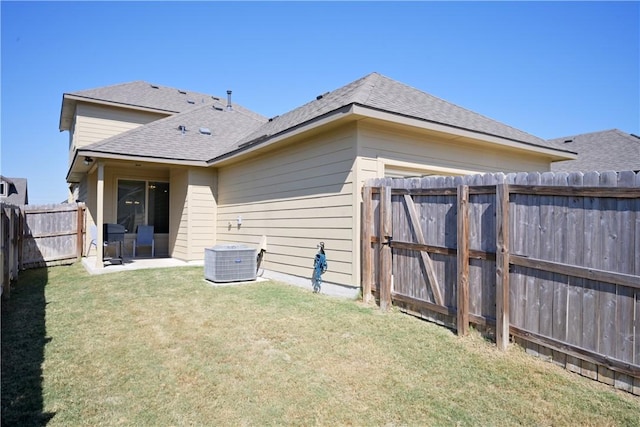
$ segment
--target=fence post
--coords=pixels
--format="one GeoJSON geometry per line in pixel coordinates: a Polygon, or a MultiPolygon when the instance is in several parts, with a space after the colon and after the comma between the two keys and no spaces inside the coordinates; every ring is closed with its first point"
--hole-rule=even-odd
{"type": "Polygon", "coordinates": [[[391,192],[391,188],[387,186],[382,186],[380,194],[380,231],[379,235],[380,243],[380,267],[379,271],[380,301],[380,307],[384,312],[390,308],[392,303],[391,296],[392,268],[392,252],[390,243],[392,238],[392,215],[391,192]]]}
{"type": "Polygon", "coordinates": [[[84,244],[84,205],[78,202],[77,209],[77,216],[76,214],[77,222],[77,227],[76,225],[77,233],[77,240],[76,238],[77,246],[77,260],[80,261],[83,254],[84,244]]]}
{"type": "Polygon", "coordinates": [[[468,334],[469,318],[469,204],[469,187],[466,185],[459,185],[457,191],[457,331],[458,335],[464,336],[468,334]]]}
{"type": "Polygon", "coordinates": [[[496,287],[496,341],[497,347],[501,350],[506,350],[509,342],[509,236],[509,188],[508,184],[505,183],[496,185],[496,287]]]}
{"type": "Polygon", "coordinates": [[[371,239],[372,235],[373,219],[372,188],[369,186],[363,186],[363,202],[362,247],[362,294],[363,302],[367,303],[371,300],[372,278],[373,273],[372,268],[372,246],[371,239]]]}

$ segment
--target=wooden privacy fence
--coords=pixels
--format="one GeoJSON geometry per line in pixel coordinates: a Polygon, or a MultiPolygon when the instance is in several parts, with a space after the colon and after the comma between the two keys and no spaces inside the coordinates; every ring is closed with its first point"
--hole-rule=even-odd
{"type": "Polygon", "coordinates": [[[2,259],[0,263],[2,270],[2,294],[7,298],[10,291],[10,283],[16,279],[20,270],[38,267],[72,263],[77,261],[82,256],[85,230],[84,204],[77,204],[41,205],[40,206],[28,205],[19,207],[15,206],[1,205],[2,243],[1,253],[2,259]]]}
{"type": "Polygon", "coordinates": [[[494,332],[498,348],[505,349],[511,336],[530,353],[548,358],[570,370],[636,394],[640,394],[640,175],[630,172],[490,174],[460,177],[431,177],[419,179],[377,179],[366,182],[363,191],[363,294],[366,301],[374,291],[383,310],[393,304],[412,314],[456,328],[459,334],[466,334],[470,323],[494,332]]]}

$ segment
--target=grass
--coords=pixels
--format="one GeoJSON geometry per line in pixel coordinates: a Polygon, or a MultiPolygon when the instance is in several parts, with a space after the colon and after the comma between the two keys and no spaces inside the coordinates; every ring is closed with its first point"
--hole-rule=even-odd
{"type": "Polygon", "coordinates": [[[591,381],[534,358],[514,346],[504,354],[476,334],[461,339],[446,329],[397,312],[382,313],[374,307],[315,294],[281,283],[271,282],[215,288],[204,282],[202,268],[144,270],[89,277],[79,265],[25,271],[2,312],[2,425],[177,425],[409,425],[640,425],[640,398],[591,381]]]}

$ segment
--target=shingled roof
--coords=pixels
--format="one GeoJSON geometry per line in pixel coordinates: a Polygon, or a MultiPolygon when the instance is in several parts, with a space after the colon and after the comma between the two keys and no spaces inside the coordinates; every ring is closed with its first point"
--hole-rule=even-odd
{"type": "Polygon", "coordinates": [[[82,148],[85,153],[99,153],[191,161],[205,161],[212,163],[229,155],[241,152],[249,147],[262,143],[320,118],[331,115],[348,107],[355,105],[401,117],[405,117],[505,139],[526,145],[563,151],[567,149],[448,102],[376,73],[372,73],[364,77],[333,91],[319,96],[314,100],[282,115],[268,120],[258,114],[234,104],[232,112],[226,111],[226,102],[218,98],[195,93],[153,86],[142,81],[77,92],[73,95],[119,103],[174,111],[183,110],[168,118],[162,119],[82,148]],[[210,128],[213,135],[202,135],[197,132],[200,127],[210,128]],[[184,107],[185,99],[196,100],[190,107],[184,107]],[[178,131],[180,125],[187,126],[184,134],[178,131]]]}
{"type": "Polygon", "coordinates": [[[607,130],[553,139],[548,141],[559,148],[577,152],[578,156],[576,160],[559,161],[551,164],[552,171],[624,171],[628,170],[635,171],[640,171],[640,137],[615,129],[607,130]]]}
{"type": "MultiPolygon", "coordinates": [[[[142,107],[176,113],[185,111],[192,108],[196,105],[200,105],[212,102],[212,95],[161,86],[143,81],[132,82],[113,85],[69,93],[68,95],[89,100],[109,101],[113,103],[136,107],[142,107]]],[[[215,99],[220,100],[216,96],[215,99]]]]}
{"type": "Polygon", "coordinates": [[[273,119],[239,142],[238,147],[259,138],[264,140],[323,115],[330,113],[350,104],[359,105],[405,117],[409,117],[424,121],[472,131],[477,133],[505,138],[513,141],[548,148],[556,148],[545,140],[481,115],[374,72],[347,85],[319,96],[315,100],[273,119]]]}
{"type": "Polygon", "coordinates": [[[82,148],[93,153],[115,154],[149,158],[191,161],[206,161],[225,153],[240,139],[268,120],[236,105],[232,111],[228,111],[221,102],[217,101],[212,104],[203,106],[156,121],[82,148]]]}

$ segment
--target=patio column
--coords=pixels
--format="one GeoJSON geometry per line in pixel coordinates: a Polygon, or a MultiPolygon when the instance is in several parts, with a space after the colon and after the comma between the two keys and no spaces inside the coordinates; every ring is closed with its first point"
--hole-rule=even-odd
{"type": "Polygon", "coordinates": [[[98,162],[97,169],[97,186],[96,190],[97,198],[97,212],[96,225],[97,229],[96,248],[96,268],[100,269],[104,267],[103,259],[104,253],[104,237],[103,233],[104,213],[104,165],[102,162],[98,162]]]}

